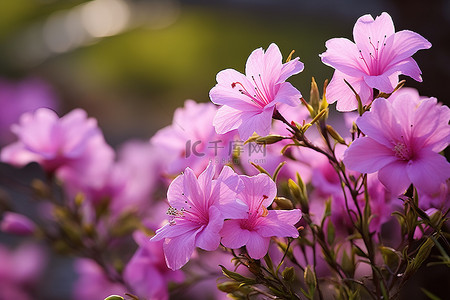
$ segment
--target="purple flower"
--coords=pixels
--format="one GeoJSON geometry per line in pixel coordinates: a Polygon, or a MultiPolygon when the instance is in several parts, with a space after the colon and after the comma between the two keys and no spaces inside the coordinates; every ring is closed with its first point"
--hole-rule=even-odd
{"type": "Polygon", "coordinates": [[[378,178],[394,196],[403,193],[411,183],[422,192],[429,194],[439,191],[440,187],[450,176],[450,165],[444,157],[438,153],[445,149],[450,141],[450,127],[448,123],[450,119],[450,111],[448,107],[438,104],[436,98],[429,98],[421,99],[416,91],[408,89],[402,89],[391,96],[388,100],[381,98],[375,100],[370,111],[366,113],[355,122],[366,136],[356,139],[345,152],[343,161],[348,168],[363,173],[372,173],[378,171],[378,178]]]}
{"type": "Polygon", "coordinates": [[[190,258],[196,246],[207,251],[212,251],[219,247],[221,230],[225,219],[244,217],[246,212],[246,205],[236,202],[236,195],[241,187],[239,176],[229,167],[224,167],[217,179],[213,179],[215,171],[211,162],[202,174],[197,178],[192,170],[188,168],[170,184],[167,195],[170,206],[167,213],[172,217],[169,223],[157,230],[155,236],[150,240],[157,241],[165,238],[164,251],[168,267],[174,270],[181,268],[190,258]]]}
{"type": "Polygon", "coordinates": [[[121,284],[110,280],[104,270],[95,261],[85,258],[75,260],[75,270],[78,276],[73,288],[73,298],[78,300],[91,299],[103,299],[113,294],[122,295],[129,291],[121,284]]]}
{"type": "Polygon", "coordinates": [[[36,228],[36,224],[34,222],[24,215],[12,212],[6,212],[3,214],[3,218],[0,223],[0,227],[1,231],[13,234],[20,235],[31,235],[35,232],[36,228]]]}
{"type": "Polygon", "coordinates": [[[335,73],[327,89],[327,102],[332,103],[337,102],[337,111],[349,111],[357,109],[357,100],[350,88],[345,84],[344,79],[348,81],[359,95],[363,105],[369,103],[373,96],[373,89],[390,94],[398,84],[398,75],[403,74],[421,82],[421,71],[412,56],[418,50],[431,48],[431,44],[419,34],[406,30],[395,32],[394,25],[390,15],[383,13],[374,20],[371,15],[365,15],[359,18],[354,26],[353,33],[355,43],[345,38],[333,38],[326,42],[327,51],[320,55],[323,63],[335,68],[335,73]]]}
{"type": "Polygon", "coordinates": [[[238,196],[248,207],[247,216],[244,218],[226,221],[221,232],[222,238],[222,244],[226,247],[236,249],[245,245],[248,253],[253,259],[260,259],[267,253],[271,236],[284,237],[291,237],[295,238],[299,236],[298,231],[294,225],[301,219],[301,212],[299,209],[287,210],[266,210],[272,204],[277,192],[276,185],[270,177],[265,174],[260,174],[252,177],[241,175],[240,177],[244,184],[244,188],[238,196]]]}
{"type": "Polygon", "coordinates": [[[225,133],[237,129],[241,138],[246,140],[255,132],[261,136],[269,134],[273,112],[277,104],[284,103],[293,106],[298,105],[301,93],[289,83],[285,82],[287,78],[302,71],[304,67],[298,57],[283,65],[281,53],[277,45],[272,43],[265,53],[262,48],[254,50],[250,55],[246,64],[246,76],[233,69],[223,70],[217,74],[217,85],[210,90],[210,97],[212,102],[221,106],[214,119],[214,123],[217,133],[225,133]]]}
{"type": "Polygon", "coordinates": [[[175,111],[172,124],[158,131],[151,140],[151,144],[161,151],[162,160],[166,164],[165,172],[171,174],[176,174],[182,172],[188,165],[196,174],[200,174],[205,168],[210,160],[216,164],[218,171],[223,166],[229,162],[231,155],[230,147],[232,140],[235,135],[235,131],[224,134],[217,134],[212,124],[217,111],[217,107],[211,103],[197,103],[192,100],[186,100],[183,108],[179,108],[175,111]]]}
{"type": "Polygon", "coordinates": [[[26,112],[30,112],[42,107],[57,109],[58,105],[57,99],[51,87],[39,79],[33,78],[29,78],[18,82],[11,82],[0,78],[0,107],[2,108],[0,112],[0,146],[4,145],[13,141],[14,139],[14,135],[10,130],[10,126],[18,121],[21,115],[26,112]]]}
{"type": "Polygon", "coordinates": [[[47,259],[45,251],[39,246],[31,244],[24,244],[12,251],[9,250],[0,244],[0,299],[4,299],[27,300],[36,299],[36,288],[45,266],[47,259]]]}
{"type": "Polygon", "coordinates": [[[181,282],[184,278],[183,274],[180,270],[175,271],[169,270],[164,262],[163,243],[162,241],[156,242],[149,241],[145,234],[139,232],[135,232],[134,237],[139,246],[139,248],[128,263],[124,271],[124,278],[128,285],[132,287],[132,292],[142,298],[147,299],[163,300],[169,298],[168,291],[168,283],[172,281],[177,282],[181,282]]]}
{"type": "Polygon", "coordinates": [[[41,108],[33,112],[22,114],[19,123],[12,126],[12,130],[19,137],[18,141],[3,148],[1,155],[1,160],[15,165],[22,166],[31,162],[37,162],[48,172],[54,172],[62,176],[74,172],[81,179],[91,180],[100,174],[108,167],[114,156],[114,152],[105,142],[101,131],[97,126],[96,119],[88,118],[84,110],[76,109],[59,118],[53,110],[41,108]]]}

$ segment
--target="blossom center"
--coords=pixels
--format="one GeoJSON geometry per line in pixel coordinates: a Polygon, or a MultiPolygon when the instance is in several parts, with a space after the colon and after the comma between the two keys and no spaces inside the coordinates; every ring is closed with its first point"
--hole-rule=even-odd
{"type": "Polygon", "coordinates": [[[240,93],[250,98],[253,103],[262,108],[263,108],[272,101],[271,96],[269,89],[264,82],[260,74],[258,74],[258,78],[256,80],[254,76],[251,76],[253,84],[252,85],[252,89],[248,89],[240,82],[234,82],[230,84],[233,89],[237,88],[240,93]]]}
{"type": "Polygon", "coordinates": [[[395,152],[395,156],[396,156],[402,160],[410,160],[412,157],[412,153],[409,148],[408,146],[401,142],[399,142],[394,146],[393,151],[395,152]]]}
{"type": "Polygon", "coordinates": [[[387,36],[385,34],[382,41],[378,40],[375,43],[370,36],[368,37],[369,41],[368,53],[359,49],[360,58],[364,63],[367,69],[368,75],[375,76],[382,74],[384,72],[381,61],[382,54],[384,49],[386,45],[386,40],[387,36]]]}
{"type": "Polygon", "coordinates": [[[265,217],[267,216],[269,212],[268,212],[267,208],[262,205],[264,201],[269,197],[265,195],[264,194],[262,198],[259,202],[256,206],[257,207],[250,207],[250,211],[248,213],[248,217],[247,219],[243,219],[240,224],[242,229],[253,230],[256,226],[261,217],[265,217]]]}

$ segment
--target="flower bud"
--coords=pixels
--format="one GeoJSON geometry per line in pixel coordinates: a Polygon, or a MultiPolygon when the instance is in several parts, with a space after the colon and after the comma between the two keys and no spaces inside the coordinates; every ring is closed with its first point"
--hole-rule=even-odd
{"type": "Polygon", "coordinates": [[[24,236],[31,235],[36,231],[36,224],[27,217],[23,215],[12,212],[5,212],[2,220],[0,224],[0,229],[4,232],[12,234],[20,235],[24,236]]]}
{"type": "Polygon", "coordinates": [[[278,142],[284,139],[284,137],[277,135],[267,135],[269,136],[261,137],[256,138],[255,142],[258,144],[273,144],[278,142]]]}
{"type": "Polygon", "coordinates": [[[315,289],[317,285],[316,277],[314,272],[310,265],[309,265],[305,268],[304,275],[304,280],[306,284],[309,288],[311,290],[315,289]]]}
{"type": "Polygon", "coordinates": [[[328,132],[333,139],[337,142],[341,144],[346,145],[346,143],[344,139],[342,137],[332,126],[328,125],[326,125],[327,132],[328,132]]]}
{"type": "Polygon", "coordinates": [[[283,270],[282,275],[283,279],[286,281],[293,281],[295,278],[295,271],[293,267],[287,267],[283,270]]]}
{"type": "Polygon", "coordinates": [[[310,102],[315,112],[318,112],[319,110],[319,106],[320,96],[318,87],[315,81],[314,77],[312,77],[311,85],[310,98],[310,102]]]}
{"type": "Polygon", "coordinates": [[[232,293],[238,290],[241,284],[239,282],[231,281],[227,281],[222,283],[217,284],[217,288],[221,291],[227,293],[232,293]]]}
{"type": "Polygon", "coordinates": [[[274,202],[276,203],[277,207],[281,209],[285,209],[289,210],[294,208],[292,201],[286,198],[282,197],[275,197],[274,202]]]}

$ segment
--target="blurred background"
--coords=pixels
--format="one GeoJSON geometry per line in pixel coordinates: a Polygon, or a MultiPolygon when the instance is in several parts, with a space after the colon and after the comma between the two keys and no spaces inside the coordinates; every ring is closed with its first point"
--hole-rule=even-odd
{"type": "MultiPolygon", "coordinates": [[[[449,99],[446,85],[450,80],[450,0],[422,0],[373,0],[369,2],[354,0],[326,0],[318,1],[286,0],[224,0],[220,1],[156,0],[0,0],[0,78],[5,86],[34,81],[43,95],[49,95],[58,101],[58,112],[62,115],[76,107],[84,108],[90,116],[97,118],[108,142],[114,146],[132,138],[148,139],[159,129],[171,123],[174,109],[183,105],[185,98],[207,103],[209,90],[215,85],[215,75],[222,69],[233,68],[243,72],[247,56],[258,47],[266,48],[272,42],[278,44],[285,58],[293,49],[305,66],[305,71],[289,79],[304,95],[308,96],[311,77],[315,77],[320,86],[326,78],[330,79],[334,70],[322,64],[318,55],[325,51],[325,41],[334,37],[352,38],[352,28],[357,18],[368,13],[375,17],[385,10],[392,16],[397,31],[407,29],[415,31],[427,38],[434,45],[431,49],[418,52],[414,57],[422,70],[424,82],[418,83],[408,77],[406,85],[418,88],[422,95],[433,96],[448,104],[449,99]]],[[[72,276],[63,271],[58,275],[48,275],[57,282],[62,282],[58,294],[47,297],[67,297],[72,276]]],[[[434,282],[419,281],[433,291],[434,282]]],[[[8,107],[8,99],[0,100],[4,112],[8,107]]]]}

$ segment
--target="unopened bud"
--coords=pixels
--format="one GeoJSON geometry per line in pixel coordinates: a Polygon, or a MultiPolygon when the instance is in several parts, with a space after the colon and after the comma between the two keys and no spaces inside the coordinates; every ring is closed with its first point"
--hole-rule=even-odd
{"type": "Polygon", "coordinates": [[[120,296],[116,295],[111,295],[106,298],[103,300],[124,300],[124,298],[120,296]]]}
{"type": "Polygon", "coordinates": [[[341,144],[346,145],[346,143],[345,141],[339,133],[331,126],[327,124],[326,127],[327,130],[331,137],[337,142],[341,144]]]}
{"type": "Polygon", "coordinates": [[[228,293],[232,293],[238,290],[240,286],[240,284],[239,282],[231,281],[227,281],[222,283],[217,284],[218,289],[223,292],[228,293]]]}
{"type": "Polygon", "coordinates": [[[275,197],[274,201],[276,204],[278,208],[283,209],[293,209],[294,207],[292,201],[286,198],[282,197],[275,197]]]}
{"type": "Polygon", "coordinates": [[[278,142],[284,139],[284,137],[277,135],[267,135],[269,136],[261,137],[256,138],[255,142],[258,144],[273,144],[278,142]]]}
{"type": "Polygon", "coordinates": [[[5,212],[2,220],[0,224],[0,228],[3,232],[12,234],[25,236],[33,234],[36,230],[36,226],[34,222],[24,215],[12,212],[5,212]]]}
{"type": "Polygon", "coordinates": [[[311,289],[315,289],[317,285],[316,277],[314,272],[310,265],[309,265],[305,268],[304,275],[304,280],[306,284],[309,288],[311,291],[311,289]]]}
{"type": "Polygon", "coordinates": [[[310,98],[310,102],[315,112],[318,112],[319,110],[319,106],[320,96],[318,87],[315,81],[314,77],[312,77],[311,85],[310,98]]]}
{"type": "Polygon", "coordinates": [[[284,269],[282,273],[282,276],[285,281],[293,281],[295,278],[295,271],[293,267],[288,267],[284,269]]]}

